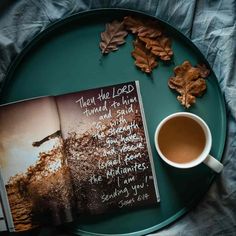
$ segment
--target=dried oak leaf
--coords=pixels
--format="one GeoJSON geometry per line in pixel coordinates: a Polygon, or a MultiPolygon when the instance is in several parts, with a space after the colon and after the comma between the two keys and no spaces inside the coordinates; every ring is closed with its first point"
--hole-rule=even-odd
{"type": "Polygon", "coordinates": [[[105,31],[101,33],[101,37],[100,48],[102,52],[102,54],[108,54],[109,52],[118,50],[118,46],[124,44],[125,42],[125,37],[126,37],[128,33],[125,29],[124,24],[125,23],[114,20],[113,22],[109,23],[106,24],[106,29],[105,31]]]}
{"type": "Polygon", "coordinates": [[[169,61],[173,55],[173,52],[171,48],[171,42],[170,38],[163,36],[159,37],[155,38],[157,39],[152,39],[144,37],[140,37],[140,40],[146,43],[146,48],[151,50],[151,51],[154,55],[159,56],[161,60],[165,61],[169,61]]]}
{"type": "Polygon", "coordinates": [[[182,65],[178,66],[174,69],[175,76],[170,78],[168,82],[168,84],[170,88],[175,90],[181,95],[176,97],[182,105],[187,108],[188,108],[193,104],[196,102],[196,97],[202,95],[206,89],[206,84],[205,80],[201,77],[201,71],[197,68],[192,66],[189,61],[184,61],[182,65]]]}
{"type": "Polygon", "coordinates": [[[162,31],[160,27],[156,21],[150,20],[146,20],[137,18],[135,17],[127,16],[125,17],[124,18],[124,23],[127,29],[131,31],[133,34],[137,34],[140,37],[156,38],[157,37],[161,35],[162,35],[162,31]]]}
{"type": "Polygon", "coordinates": [[[140,68],[143,72],[148,73],[150,74],[155,67],[157,66],[156,57],[146,48],[144,43],[138,39],[137,38],[135,42],[134,40],[134,51],[132,51],[132,55],[135,59],[135,65],[140,68]]]}
{"type": "Polygon", "coordinates": [[[200,71],[200,74],[202,78],[204,78],[208,77],[209,73],[210,75],[210,70],[207,68],[205,64],[197,64],[196,68],[197,67],[200,71]]]}
{"type": "Polygon", "coordinates": [[[136,34],[140,31],[138,31],[140,27],[144,25],[144,24],[140,19],[129,16],[125,16],[127,17],[124,17],[124,24],[127,30],[131,31],[134,34],[136,34]]]}

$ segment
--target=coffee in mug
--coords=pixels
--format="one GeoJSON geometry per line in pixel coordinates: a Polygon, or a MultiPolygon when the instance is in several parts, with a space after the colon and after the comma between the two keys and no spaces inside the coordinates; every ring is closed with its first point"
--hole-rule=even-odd
{"type": "Polygon", "coordinates": [[[195,166],[203,162],[215,171],[219,173],[222,169],[223,165],[209,154],[211,149],[212,141],[211,133],[206,123],[198,116],[194,114],[186,112],[178,112],[170,115],[161,121],[156,130],[154,140],[156,148],[160,157],[168,164],[175,167],[180,168],[190,168],[195,166]]]}
{"type": "Polygon", "coordinates": [[[204,149],[206,141],[204,131],[200,125],[194,120],[188,117],[177,116],[171,119],[166,122],[160,129],[157,141],[159,145],[161,151],[165,157],[174,162],[179,163],[183,163],[190,162],[198,158],[204,149]]]}

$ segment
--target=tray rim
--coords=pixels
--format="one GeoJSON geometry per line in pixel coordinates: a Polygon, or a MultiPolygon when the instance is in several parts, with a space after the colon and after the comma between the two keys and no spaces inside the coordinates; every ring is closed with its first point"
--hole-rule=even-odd
{"type": "MultiPolygon", "coordinates": [[[[151,18],[160,22],[179,36],[198,54],[211,71],[216,80],[215,84],[217,88],[221,103],[222,115],[223,118],[221,123],[222,129],[225,131],[222,135],[222,140],[224,140],[220,145],[218,149],[219,151],[219,160],[222,160],[225,147],[227,122],[226,107],[224,96],[220,87],[218,79],[208,61],[201,51],[194,43],[191,39],[179,30],[166,21],[158,17],[148,13],[144,11],[136,10],[128,8],[104,8],[100,7],[102,8],[91,9],[79,12],[77,12],[48,24],[48,26],[40,32],[37,32],[31,39],[22,49],[20,53],[14,58],[8,67],[6,72],[5,79],[2,83],[0,94],[0,103],[1,105],[2,94],[4,98],[4,92],[7,88],[15,71],[17,67],[21,62],[27,54],[32,49],[46,36],[59,28],[64,25],[80,18],[94,15],[103,13],[108,14],[115,12],[123,14],[127,11],[127,14],[138,14],[147,17],[151,18]]],[[[184,207],[173,215],[160,223],[145,229],[140,230],[129,233],[115,234],[111,234],[95,233],[82,230],[78,229],[69,229],[72,233],[80,235],[103,236],[117,235],[126,236],[132,236],[141,235],[153,232],[161,229],[173,223],[181,217],[182,217],[187,213],[195,206],[199,203],[202,198],[206,195],[216,176],[216,174],[212,174],[211,178],[207,182],[204,187],[204,191],[191,201],[188,205],[184,207]]]]}

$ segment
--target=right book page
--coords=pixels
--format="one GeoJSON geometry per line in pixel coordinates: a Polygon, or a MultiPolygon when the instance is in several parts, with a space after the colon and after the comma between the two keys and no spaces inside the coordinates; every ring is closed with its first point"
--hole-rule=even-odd
{"type": "Polygon", "coordinates": [[[83,91],[56,97],[57,104],[60,118],[62,135],[64,142],[66,155],[71,175],[78,211],[79,213],[88,212],[95,214],[113,211],[120,208],[134,208],[149,205],[153,205],[159,202],[159,196],[156,178],[146,125],[139,88],[138,82],[131,82],[122,84],[83,91]]]}

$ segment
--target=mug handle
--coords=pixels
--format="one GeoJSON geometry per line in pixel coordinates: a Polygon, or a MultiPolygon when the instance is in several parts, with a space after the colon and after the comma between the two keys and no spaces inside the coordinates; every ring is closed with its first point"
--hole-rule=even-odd
{"type": "Polygon", "coordinates": [[[214,171],[218,173],[220,173],[221,172],[223,168],[223,164],[221,163],[213,157],[210,155],[209,154],[203,162],[214,171]]]}

